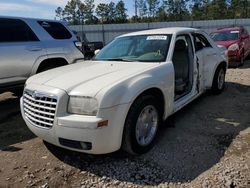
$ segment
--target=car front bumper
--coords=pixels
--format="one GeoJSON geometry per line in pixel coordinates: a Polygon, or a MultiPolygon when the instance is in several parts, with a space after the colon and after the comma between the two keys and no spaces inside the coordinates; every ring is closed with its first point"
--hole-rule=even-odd
{"type": "MultiPolygon", "coordinates": [[[[98,113],[98,117],[92,116],[75,115],[66,113],[62,113],[58,110],[52,127],[48,128],[40,127],[33,124],[26,116],[24,112],[23,103],[23,97],[20,101],[21,108],[21,112],[24,120],[30,130],[36,135],[47,142],[57,146],[71,150],[87,153],[94,154],[102,154],[109,153],[113,152],[117,150],[121,147],[122,140],[123,128],[128,110],[130,104],[119,105],[112,107],[104,109],[100,109],[98,113]],[[99,123],[108,121],[108,124],[104,126],[98,126],[99,123]]],[[[60,107],[60,99],[58,105],[60,107]]]]}

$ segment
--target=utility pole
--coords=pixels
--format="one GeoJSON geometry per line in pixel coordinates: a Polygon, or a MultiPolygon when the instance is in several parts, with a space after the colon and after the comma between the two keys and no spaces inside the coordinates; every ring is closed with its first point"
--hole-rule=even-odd
{"type": "Polygon", "coordinates": [[[245,0],[244,6],[245,10],[245,18],[248,18],[248,0],[245,0]]]}
{"type": "Polygon", "coordinates": [[[138,9],[137,11],[138,7],[137,0],[135,0],[135,6],[134,4],[135,8],[135,17],[139,16],[138,15],[137,13],[138,9]]]}

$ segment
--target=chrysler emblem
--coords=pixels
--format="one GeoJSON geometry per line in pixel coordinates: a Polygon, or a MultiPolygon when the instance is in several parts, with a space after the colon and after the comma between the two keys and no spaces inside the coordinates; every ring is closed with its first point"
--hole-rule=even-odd
{"type": "Polygon", "coordinates": [[[36,98],[35,99],[39,97],[40,98],[44,96],[45,95],[36,91],[35,90],[32,94],[32,98],[36,98]]]}
{"type": "Polygon", "coordinates": [[[36,98],[37,92],[35,90],[32,94],[32,98],[36,98]]]}

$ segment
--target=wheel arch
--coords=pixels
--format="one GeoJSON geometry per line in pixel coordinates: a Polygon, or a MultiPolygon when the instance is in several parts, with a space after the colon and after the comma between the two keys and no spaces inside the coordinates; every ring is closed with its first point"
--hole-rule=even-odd
{"type": "Polygon", "coordinates": [[[222,66],[224,69],[226,74],[227,66],[228,68],[228,63],[225,61],[221,61],[221,62],[217,64],[218,65],[214,67],[216,68],[213,69],[212,77],[211,75],[210,80],[208,83],[210,84],[205,88],[210,89],[211,89],[213,82],[215,74],[217,69],[222,66]]]}
{"type": "Polygon", "coordinates": [[[228,66],[226,61],[223,61],[219,63],[214,70],[213,77],[214,77],[216,71],[219,67],[223,67],[225,71],[227,70],[227,66],[228,66]]]}
{"type": "Polygon", "coordinates": [[[128,128],[126,128],[126,123],[128,119],[130,113],[133,108],[133,105],[136,104],[137,100],[141,99],[143,97],[148,96],[152,96],[156,98],[159,102],[160,108],[161,108],[159,113],[163,121],[164,108],[165,104],[164,106],[165,101],[163,93],[160,88],[155,87],[151,87],[151,88],[146,89],[143,91],[138,95],[137,95],[131,103],[128,109],[127,113],[125,117],[124,125],[122,128],[122,130],[120,138],[121,138],[120,143],[121,148],[125,151],[133,155],[136,155],[140,153],[135,153],[132,148],[132,145],[128,143],[131,143],[130,139],[128,132],[128,131],[132,129],[128,128]]]}
{"type": "Polygon", "coordinates": [[[149,88],[141,92],[136,96],[131,104],[129,109],[130,109],[134,102],[138,99],[143,96],[150,95],[154,97],[158,100],[159,100],[159,102],[161,109],[160,108],[161,112],[161,115],[162,117],[165,111],[165,98],[162,90],[156,87],[152,87],[150,88],[149,88]]]}
{"type": "Polygon", "coordinates": [[[40,69],[47,66],[52,65],[54,66],[52,67],[57,67],[67,65],[69,64],[67,60],[63,57],[54,57],[52,58],[44,58],[39,61],[37,61],[33,67],[31,74],[32,75],[33,75],[39,72],[40,69]]]}

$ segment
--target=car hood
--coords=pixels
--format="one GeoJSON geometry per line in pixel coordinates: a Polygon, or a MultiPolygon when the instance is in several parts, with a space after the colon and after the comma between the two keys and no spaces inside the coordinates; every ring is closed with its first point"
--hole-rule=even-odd
{"type": "Polygon", "coordinates": [[[32,83],[32,84],[45,85],[61,89],[65,91],[71,95],[82,95],[95,96],[97,92],[103,88],[112,84],[120,80],[128,78],[141,72],[149,68],[157,65],[159,63],[152,63],[130,62],[115,62],[90,61],[86,62],[82,62],[50,70],[36,75],[28,79],[27,84],[32,83]]]}
{"type": "Polygon", "coordinates": [[[227,48],[233,44],[238,43],[238,40],[230,40],[228,41],[216,41],[216,44],[219,45],[223,46],[227,48]]]}

